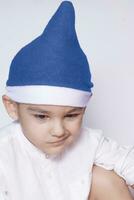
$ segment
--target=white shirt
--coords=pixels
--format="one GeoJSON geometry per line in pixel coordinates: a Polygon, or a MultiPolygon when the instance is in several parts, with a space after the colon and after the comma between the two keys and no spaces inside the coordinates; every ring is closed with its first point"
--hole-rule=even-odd
{"type": "Polygon", "coordinates": [[[116,173],[123,177],[129,185],[134,184],[134,151],[133,147],[126,147],[128,146],[121,147],[114,141],[109,138],[104,137],[101,130],[94,130],[83,126],[81,129],[80,135],[73,145],[57,157],[55,158],[46,158],[44,153],[35,147],[23,134],[19,123],[15,122],[0,130],[1,137],[0,142],[0,200],[71,200],[87,200],[90,190],[93,163],[109,170],[114,169],[116,173]]]}

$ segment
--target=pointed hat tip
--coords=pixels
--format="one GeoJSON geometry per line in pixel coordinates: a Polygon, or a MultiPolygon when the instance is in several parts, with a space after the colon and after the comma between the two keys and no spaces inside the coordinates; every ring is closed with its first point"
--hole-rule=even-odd
{"type": "Polygon", "coordinates": [[[73,5],[71,1],[62,1],[60,5],[60,7],[63,6],[68,6],[73,7],[73,5]]]}

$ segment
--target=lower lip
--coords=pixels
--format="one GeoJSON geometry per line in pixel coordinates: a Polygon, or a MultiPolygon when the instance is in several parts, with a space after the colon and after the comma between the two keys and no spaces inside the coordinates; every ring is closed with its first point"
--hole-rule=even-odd
{"type": "Polygon", "coordinates": [[[66,140],[67,138],[64,139],[60,141],[56,142],[49,143],[55,146],[57,146],[58,144],[58,146],[63,144],[66,140]]]}

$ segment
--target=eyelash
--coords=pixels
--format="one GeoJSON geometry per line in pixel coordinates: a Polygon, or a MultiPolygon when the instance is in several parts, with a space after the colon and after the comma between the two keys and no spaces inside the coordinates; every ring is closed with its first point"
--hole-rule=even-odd
{"type": "Polygon", "coordinates": [[[48,115],[44,115],[36,114],[33,116],[39,119],[43,119],[48,118],[46,116],[48,115]]]}
{"type": "MultiPolygon", "coordinates": [[[[46,115],[36,114],[33,116],[35,117],[42,120],[46,118],[48,118],[50,117],[46,115]]],[[[70,114],[64,117],[66,117],[73,118],[78,116],[79,115],[81,114],[70,114]]]]}

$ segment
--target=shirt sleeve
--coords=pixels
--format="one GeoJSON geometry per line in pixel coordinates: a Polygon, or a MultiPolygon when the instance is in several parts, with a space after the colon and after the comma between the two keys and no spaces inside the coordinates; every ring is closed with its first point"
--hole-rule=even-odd
{"type": "Polygon", "coordinates": [[[134,183],[134,146],[120,146],[117,142],[113,140],[108,137],[104,137],[102,134],[96,153],[94,163],[96,165],[104,168],[108,170],[113,170],[120,176],[124,179],[128,185],[133,185],[134,183]]]}

